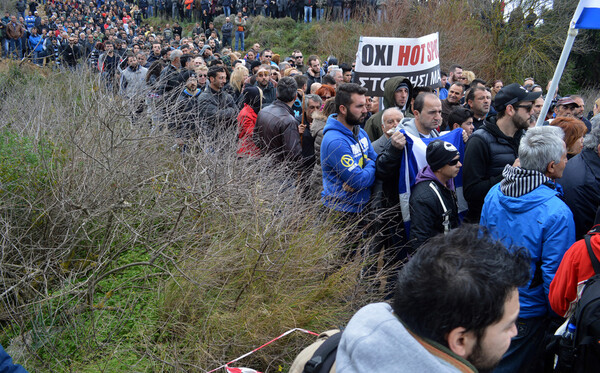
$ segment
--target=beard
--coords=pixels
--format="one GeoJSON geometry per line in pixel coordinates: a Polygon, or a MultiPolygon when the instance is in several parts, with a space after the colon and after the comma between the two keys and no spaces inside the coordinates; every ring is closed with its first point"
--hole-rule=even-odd
{"type": "Polygon", "coordinates": [[[521,118],[519,115],[515,115],[512,119],[513,123],[517,129],[517,130],[524,129],[528,129],[530,124],[529,119],[531,118],[525,119],[521,118]]]}
{"type": "Polygon", "coordinates": [[[349,111],[348,111],[345,119],[348,124],[352,126],[357,126],[363,123],[364,120],[366,116],[366,114],[361,114],[361,116],[359,117],[354,115],[349,111]]]}
{"type": "Polygon", "coordinates": [[[488,350],[487,354],[483,349],[480,341],[481,337],[477,343],[474,347],[472,353],[467,359],[471,364],[477,368],[478,372],[485,373],[492,372],[499,363],[503,355],[499,356],[491,356],[488,350]]]}

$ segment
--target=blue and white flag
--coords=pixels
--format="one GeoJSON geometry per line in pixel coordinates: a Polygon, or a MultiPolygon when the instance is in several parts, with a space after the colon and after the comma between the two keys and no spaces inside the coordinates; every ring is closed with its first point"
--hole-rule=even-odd
{"type": "MultiPolygon", "coordinates": [[[[411,188],[415,183],[418,172],[427,166],[426,157],[426,149],[428,144],[435,140],[442,140],[451,143],[457,148],[460,153],[460,162],[463,163],[465,150],[465,144],[462,137],[463,131],[460,127],[452,131],[435,138],[420,138],[408,133],[403,129],[399,129],[406,136],[406,144],[404,148],[404,158],[400,167],[399,194],[400,202],[403,218],[407,231],[409,230],[410,215],[409,204],[411,188]]],[[[462,196],[462,168],[454,181],[457,195],[462,196]]],[[[459,213],[461,211],[459,206],[459,213]]]]}
{"type": "Polygon", "coordinates": [[[575,23],[574,28],[579,29],[600,29],[600,0],[580,0],[579,4],[575,12],[573,19],[574,23],[575,23]]]}

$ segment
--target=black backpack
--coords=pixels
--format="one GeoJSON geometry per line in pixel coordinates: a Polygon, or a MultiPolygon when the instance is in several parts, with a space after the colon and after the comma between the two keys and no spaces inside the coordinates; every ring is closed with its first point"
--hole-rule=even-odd
{"type": "Polygon", "coordinates": [[[573,315],[569,321],[576,327],[572,343],[569,347],[564,340],[560,341],[560,345],[556,370],[558,372],[572,372],[579,373],[600,371],[600,262],[593,252],[590,240],[591,236],[589,234],[584,237],[587,248],[595,274],[586,283],[573,315]]]}
{"type": "Polygon", "coordinates": [[[290,369],[290,373],[329,373],[335,371],[335,360],[338,346],[341,338],[342,332],[338,329],[334,329],[320,334],[317,341],[306,348],[296,357],[290,369]]]}

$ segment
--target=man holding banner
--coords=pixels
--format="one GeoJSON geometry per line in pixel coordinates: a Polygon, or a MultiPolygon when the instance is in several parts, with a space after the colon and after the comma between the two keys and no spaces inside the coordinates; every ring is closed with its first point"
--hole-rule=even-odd
{"type": "Polygon", "coordinates": [[[408,115],[407,111],[412,93],[412,85],[409,79],[403,76],[395,76],[386,81],[383,95],[384,109],[375,114],[368,119],[365,125],[365,130],[372,142],[377,140],[383,135],[382,126],[382,117],[385,110],[396,107],[401,110],[404,116],[408,115]]]}

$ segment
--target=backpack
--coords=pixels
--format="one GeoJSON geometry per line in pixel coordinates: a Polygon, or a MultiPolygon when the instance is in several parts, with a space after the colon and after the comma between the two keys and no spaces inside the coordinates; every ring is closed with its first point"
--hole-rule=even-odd
{"type": "Polygon", "coordinates": [[[557,371],[562,372],[571,372],[580,373],[597,371],[600,366],[600,262],[592,250],[590,239],[591,235],[585,235],[585,241],[595,275],[588,279],[583,289],[581,297],[578,302],[574,313],[569,321],[576,327],[573,337],[572,343],[568,346],[564,338],[560,343],[558,356],[557,371]]]}
{"type": "Polygon", "coordinates": [[[337,350],[342,334],[341,330],[337,329],[333,329],[322,333],[318,336],[317,341],[301,351],[294,361],[290,369],[289,373],[335,373],[335,361],[337,350]]]}

